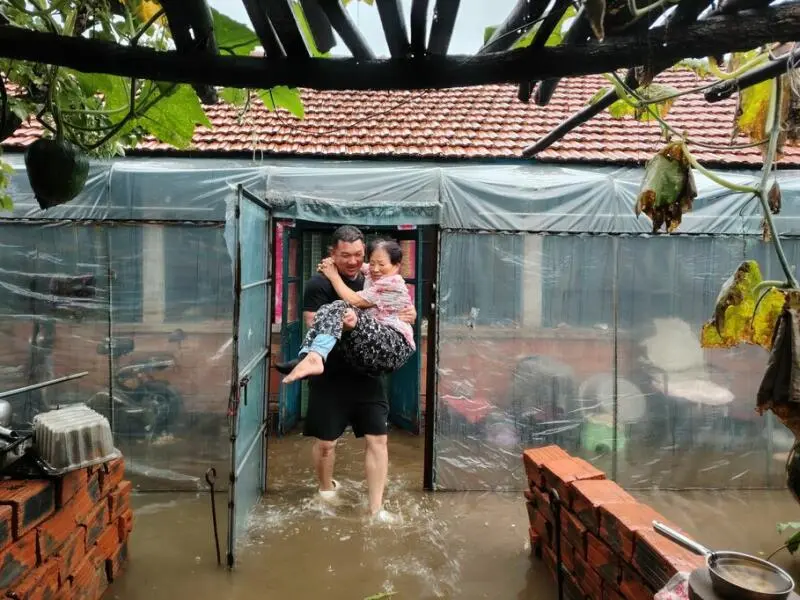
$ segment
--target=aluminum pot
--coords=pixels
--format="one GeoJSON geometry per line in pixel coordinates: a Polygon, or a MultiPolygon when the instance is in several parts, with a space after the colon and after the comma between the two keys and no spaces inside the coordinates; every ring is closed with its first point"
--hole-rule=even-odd
{"type": "Polygon", "coordinates": [[[653,526],[656,531],[692,552],[705,557],[714,592],[723,598],[731,600],[785,600],[794,590],[794,582],[791,576],[782,569],[767,561],[750,555],[731,551],[712,551],[662,523],[654,521],[653,526]]]}

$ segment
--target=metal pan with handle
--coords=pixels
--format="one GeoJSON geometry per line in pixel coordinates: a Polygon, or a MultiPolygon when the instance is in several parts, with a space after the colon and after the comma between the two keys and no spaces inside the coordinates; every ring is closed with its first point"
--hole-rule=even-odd
{"type": "Polygon", "coordinates": [[[733,551],[712,551],[660,522],[653,521],[653,528],[662,535],[694,553],[705,557],[714,592],[727,600],[785,600],[794,590],[794,579],[782,569],[763,559],[733,551]]]}

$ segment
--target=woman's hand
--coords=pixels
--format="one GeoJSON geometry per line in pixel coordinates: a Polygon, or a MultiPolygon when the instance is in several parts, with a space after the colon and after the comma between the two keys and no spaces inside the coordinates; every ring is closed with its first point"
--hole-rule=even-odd
{"type": "Polygon", "coordinates": [[[318,267],[318,271],[330,280],[338,275],[338,271],[331,258],[325,258],[319,263],[318,267]]]}

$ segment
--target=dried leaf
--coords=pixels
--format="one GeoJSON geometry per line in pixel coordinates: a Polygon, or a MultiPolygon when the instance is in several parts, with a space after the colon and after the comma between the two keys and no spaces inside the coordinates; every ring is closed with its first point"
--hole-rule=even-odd
{"type": "Polygon", "coordinates": [[[684,152],[684,146],[679,142],[668,144],[648,162],[643,180],[637,196],[636,215],[643,213],[652,220],[654,234],[664,226],[667,232],[672,232],[680,225],[683,214],[691,210],[693,201],[697,194],[693,174],[684,152]]]}
{"type": "Polygon", "coordinates": [[[731,277],[724,282],[717,299],[713,318],[704,324],[701,334],[701,346],[705,348],[730,348],[743,343],[758,345],[766,349],[770,349],[775,325],[785,303],[785,294],[774,287],[757,297],[757,287],[763,280],[757,261],[750,260],[742,263],[731,277]]]}
{"type": "Polygon", "coordinates": [[[770,211],[773,215],[779,214],[781,210],[782,198],[781,190],[777,180],[774,180],[768,192],[768,203],[770,211]]]}
{"type": "Polygon", "coordinates": [[[604,22],[606,10],[606,0],[584,0],[584,6],[586,11],[586,15],[589,21],[595,36],[599,41],[603,41],[604,37],[604,22]]]}

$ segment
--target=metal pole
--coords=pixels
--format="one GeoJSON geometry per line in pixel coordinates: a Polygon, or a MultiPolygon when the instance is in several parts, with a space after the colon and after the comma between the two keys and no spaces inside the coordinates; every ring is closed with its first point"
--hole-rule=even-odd
{"type": "Polygon", "coordinates": [[[613,309],[613,368],[612,391],[612,424],[613,428],[612,439],[612,466],[611,473],[613,481],[617,481],[618,475],[618,392],[619,362],[619,340],[618,338],[619,326],[619,240],[616,236],[612,238],[614,250],[614,260],[612,290],[613,297],[612,301],[613,309]]]}
{"type": "Polygon", "coordinates": [[[108,385],[109,393],[108,406],[110,426],[113,435],[115,431],[115,415],[114,392],[114,367],[115,355],[113,350],[114,346],[113,333],[113,307],[112,303],[113,291],[113,277],[111,247],[111,228],[106,225],[107,261],[108,306],[108,325],[107,332],[109,348],[108,365],[108,385]]]}
{"type": "Polygon", "coordinates": [[[81,378],[89,374],[89,372],[81,372],[79,373],[73,374],[50,380],[33,384],[12,390],[0,392],[0,399],[3,399],[23,393],[51,386],[57,384],[76,379],[81,378]]]}

